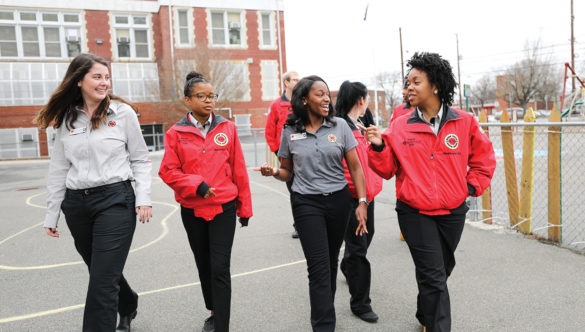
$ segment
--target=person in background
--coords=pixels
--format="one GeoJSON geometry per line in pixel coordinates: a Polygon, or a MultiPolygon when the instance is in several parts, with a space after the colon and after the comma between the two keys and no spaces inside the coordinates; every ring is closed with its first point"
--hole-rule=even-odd
{"type": "MultiPolygon", "coordinates": [[[[363,135],[361,128],[367,127],[374,124],[372,115],[368,108],[369,97],[367,88],[363,83],[344,81],[340,86],[335,105],[336,115],[345,120],[351,129],[357,143],[356,151],[365,176],[367,205],[367,219],[366,226],[369,232],[361,236],[357,236],[354,231],[359,225],[354,213],[350,213],[349,223],[345,233],[345,249],[340,268],[347,281],[351,297],[350,302],[351,311],[361,319],[367,322],[374,323],[378,321],[378,316],[372,309],[370,296],[371,274],[371,267],[367,257],[367,252],[374,235],[374,199],[382,189],[382,178],[368,167],[367,151],[369,143],[363,135]]],[[[345,174],[352,196],[352,206],[355,210],[359,205],[359,198],[346,163],[344,163],[345,169],[345,174]]]]}
{"type": "MultiPolygon", "coordinates": [[[[283,76],[284,91],[281,97],[278,98],[271,103],[267,117],[265,131],[265,139],[271,151],[277,155],[280,146],[282,130],[289,115],[292,111],[290,102],[293,89],[299,80],[299,76],[297,72],[293,71],[287,71],[283,76]]],[[[293,229],[292,238],[298,238],[298,233],[294,223],[293,224],[293,229]]],[[[287,188],[291,195],[291,190],[292,180],[286,182],[287,188]]]]}
{"type": "Polygon", "coordinates": [[[307,263],[311,309],[311,323],[313,331],[334,331],[336,323],[334,304],[339,253],[343,240],[349,216],[352,210],[352,198],[344,174],[343,159],[347,162],[360,202],[355,212],[358,223],[355,233],[360,236],[366,233],[367,205],[365,182],[363,172],[356,151],[357,142],[346,122],[335,120],[328,86],[322,78],[313,75],[301,79],[293,90],[291,104],[293,112],[289,117],[284,128],[279,152],[280,167],[272,167],[267,164],[255,169],[265,176],[273,176],[280,181],[289,181],[293,178],[291,201],[294,220],[299,233],[299,237],[307,263]]]}
{"type": "Polygon", "coordinates": [[[199,73],[192,72],[187,75],[184,90],[184,104],[190,109],[186,116],[168,130],[165,136],[165,151],[158,174],[162,180],[174,190],[176,200],[181,206],[181,216],[191,249],[194,255],[206,308],[212,312],[204,323],[202,332],[216,331],[221,332],[229,331],[231,292],[230,260],[236,225],[237,216],[242,227],[247,226],[252,214],[252,202],[248,176],[241,144],[234,123],[213,112],[218,95],[210,82],[199,73]]]}
{"type": "Polygon", "coordinates": [[[451,331],[451,312],[447,280],[456,264],[454,254],[461,237],[468,209],[466,202],[467,196],[479,196],[490,184],[496,165],[494,150],[491,142],[481,129],[472,114],[451,108],[456,85],[451,65],[437,53],[415,53],[406,65],[410,67],[408,93],[409,101],[414,109],[411,115],[398,117],[382,135],[375,126],[368,127],[366,136],[372,144],[368,152],[370,167],[386,180],[396,175],[396,208],[399,224],[414,261],[418,289],[416,317],[427,331],[451,331]]]}
{"type": "MultiPolygon", "coordinates": [[[[390,123],[400,116],[407,114],[410,114],[412,110],[410,104],[408,100],[408,75],[404,77],[403,84],[402,94],[403,98],[403,103],[397,106],[393,109],[392,115],[390,121],[390,123]]],[[[400,233],[400,238],[403,242],[404,241],[404,237],[401,231],[400,233]]]]}
{"type": "Polygon", "coordinates": [[[151,163],[135,110],[129,104],[110,92],[111,83],[107,60],[92,54],[80,54],[72,60],[61,83],[34,120],[43,129],[53,124],[56,129],[54,146],[49,167],[47,190],[47,211],[44,224],[48,236],[59,237],[58,220],[62,209],[77,250],[88,267],[90,276],[83,316],[83,331],[130,331],[130,323],[137,315],[138,295],[129,285],[122,273],[128,255],[136,225],[136,217],[142,222],[148,222],[152,216],[150,195],[151,179],[151,163]],[[120,316],[120,321],[116,329],[117,312],[120,316]],[[130,182],[135,181],[136,193],[130,182]]]}

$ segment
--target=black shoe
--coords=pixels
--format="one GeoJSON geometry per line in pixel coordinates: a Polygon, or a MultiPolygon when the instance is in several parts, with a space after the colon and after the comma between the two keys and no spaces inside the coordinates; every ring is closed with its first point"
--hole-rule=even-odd
{"type": "Polygon", "coordinates": [[[353,313],[357,316],[362,320],[371,323],[375,323],[377,322],[379,318],[377,314],[375,312],[371,311],[360,314],[357,314],[353,313]]]}
{"type": "Polygon", "coordinates": [[[202,330],[202,332],[213,332],[215,331],[214,324],[214,316],[209,316],[205,321],[202,330]]]}
{"type": "Polygon", "coordinates": [[[130,332],[131,330],[131,321],[137,316],[137,312],[135,309],[135,311],[129,314],[130,315],[120,316],[120,320],[117,329],[116,327],[116,332],[130,332]]]}

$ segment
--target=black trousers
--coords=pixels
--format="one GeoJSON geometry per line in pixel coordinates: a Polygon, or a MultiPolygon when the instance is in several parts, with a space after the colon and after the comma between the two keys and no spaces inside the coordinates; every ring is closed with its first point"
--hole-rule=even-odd
{"type": "Polygon", "coordinates": [[[350,294],[350,305],[352,312],[358,315],[372,311],[370,295],[371,275],[371,266],[366,256],[375,232],[374,213],[374,201],[370,202],[367,211],[367,221],[366,226],[369,232],[360,236],[356,236],[355,232],[358,226],[358,222],[355,216],[355,210],[359,204],[357,198],[352,200],[353,208],[350,214],[347,228],[345,234],[345,249],[343,258],[339,266],[347,281],[350,294]]]}
{"type": "Polygon", "coordinates": [[[236,221],[236,202],[232,201],[223,205],[223,212],[209,222],[201,218],[195,217],[193,209],[182,207],[181,212],[182,221],[186,231],[191,249],[194,255],[206,308],[214,311],[214,317],[215,331],[220,332],[229,331],[231,296],[231,281],[230,266],[231,252],[235,233],[236,221]]]}
{"type": "Polygon", "coordinates": [[[301,244],[307,264],[309,283],[309,290],[311,309],[311,322],[313,331],[334,331],[336,322],[334,303],[339,252],[343,241],[349,215],[352,209],[350,192],[347,188],[328,195],[304,195],[293,192],[291,199],[293,210],[293,215],[301,244]]]}
{"type": "Polygon", "coordinates": [[[122,273],[131,244],[136,225],[135,196],[132,186],[129,181],[117,183],[83,190],[67,190],[61,207],[72,235],[77,250],[88,267],[89,271],[89,282],[84,312],[83,331],[88,332],[115,331],[118,311],[121,315],[127,315],[136,310],[137,306],[138,295],[131,289],[122,273]]]}
{"type": "Polygon", "coordinates": [[[411,253],[415,266],[415,273],[419,292],[417,298],[417,311],[416,316],[420,323],[425,326],[429,332],[443,332],[451,330],[451,323],[450,300],[447,284],[447,279],[450,275],[455,265],[454,253],[461,237],[465,222],[466,213],[468,209],[466,203],[455,209],[448,215],[432,216],[420,214],[417,210],[412,208],[403,202],[397,201],[396,206],[400,228],[411,253]]]}

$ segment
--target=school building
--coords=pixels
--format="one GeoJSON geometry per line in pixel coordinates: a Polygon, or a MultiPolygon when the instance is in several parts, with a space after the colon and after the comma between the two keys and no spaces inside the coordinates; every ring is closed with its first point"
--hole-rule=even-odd
{"type": "Polygon", "coordinates": [[[218,112],[234,121],[242,134],[251,128],[264,128],[269,103],[281,95],[280,77],[286,70],[286,61],[283,0],[256,0],[234,1],[212,0],[103,0],[97,1],[75,0],[3,0],[0,4],[0,159],[48,156],[52,147],[53,129],[39,130],[31,121],[61,81],[71,60],[80,53],[92,53],[103,57],[111,63],[112,91],[136,105],[147,146],[153,150],[163,149],[163,133],[187,112],[182,102],[185,75],[193,69],[210,78],[220,96],[216,106],[218,112]]]}

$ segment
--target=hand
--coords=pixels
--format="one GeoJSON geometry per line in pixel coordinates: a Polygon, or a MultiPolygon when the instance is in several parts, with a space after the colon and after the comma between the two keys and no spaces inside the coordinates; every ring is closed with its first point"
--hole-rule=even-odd
{"type": "Polygon", "coordinates": [[[46,232],[49,236],[54,237],[59,237],[60,234],[59,233],[57,229],[58,228],[45,227],[46,232]]]}
{"type": "Polygon", "coordinates": [[[367,217],[367,205],[364,203],[359,203],[355,211],[356,220],[358,221],[358,227],[356,228],[355,235],[358,236],[362,236],[363,234],[367,234],[368,232],[366,225],[367,217]]]}
{"type": "Polygon", "coordinates": [[[373,145],[378,146],[382,145],[382,138],[380,133],[377,127],[372,125],[366,128],[361,124],[358,123],[357,126],[359,129],[364,131],[366,139],[373,145]]]}
{"type": "Polygon", "coordinates": [[[215,192],[215,188],[209,188],[207,192],[205,193],[204,198],[208,198],[210,196],[216,196],[215,192]]]}
{"type": "Polygon", "coordinates": [[[256,171],[260,171],[263,176],[271,176],[278,175],[279,172],[277,168],[272,167],[266,163],[260,167],[256,167],[252,170],[256,171]]]}
{"type": "Polygon", "coordinates": [[[143,223],[148,222],[152,217],[152,207],[150,206],[140,206],[136,207],[136,213],[138,216],[139,221],[143,223]]]}
{"type": "Polygon", "coordinates": [[[246,227],[248,226],[249,218],[243,218],[241,217],[240,216],[239,221],[241,225],[241,227],[246,227]]]}

